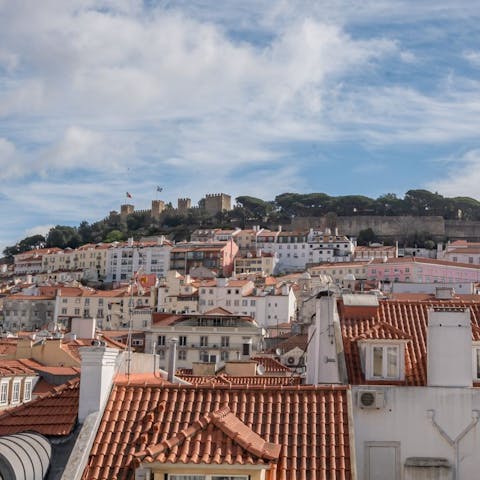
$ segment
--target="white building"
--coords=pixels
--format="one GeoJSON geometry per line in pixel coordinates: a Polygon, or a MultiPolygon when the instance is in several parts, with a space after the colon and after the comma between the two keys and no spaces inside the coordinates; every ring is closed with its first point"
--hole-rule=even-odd
{"type": "Polygon", "coordinates": [[[172,245],[161,236],[157,242],[134,242],[132,238],[125,244],[114,245],[107,251],[106,266],[106,282],[128,282],[133,276],[137,272],[141,269],[145,273],[155,273],[159,278],[165,276],[169,269],[170,263],[170,252],[172,245]]]}
{"type": "Polygon", "coordinates": [[[174,338],[178,340],[176,348],[176,364],[178,368],[192,368],[193,363],[198,362],[213,364],[219,367],[229,360],[247,360],[263,349],[263,343],[264,331],[251,317],[233,314],[225,310],[217,308],[203,314],[186,314],[180,315],[160,313],[154,313],[151,327],[145,334],[145,352],[156,351],[159,357],[159,367],[167,370],[168,350],[172,348],[171,339],[174,338]]]}
{"type": "Polygon", "coordinates": [[[480,423],[480,327],[479,323],[480,301],[440,300],[424,302],[378,300],[370,295],[349,295],[339,300],[328,294],[319,297],[315,317],[309,331],[307,378],[308,383],[349,383],[352,389],[351,402],[356,455],[356,469],[362,479],[416,480],[439,479],[477,479],[480,466],[480,423]]]}

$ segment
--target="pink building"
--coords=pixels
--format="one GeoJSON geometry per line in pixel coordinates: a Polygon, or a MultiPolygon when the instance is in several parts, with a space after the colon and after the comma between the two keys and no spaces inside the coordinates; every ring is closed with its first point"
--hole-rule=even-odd
{"type": "Polygon", "coordinates": [[[435,283],[460,282],[471,283],[480,281],[480,265],[468,264],[449,261],[414,257],[387,259],[387,261],[375,260],[367,265],[367,279],[377,281],[424,283],[435,283]]]}

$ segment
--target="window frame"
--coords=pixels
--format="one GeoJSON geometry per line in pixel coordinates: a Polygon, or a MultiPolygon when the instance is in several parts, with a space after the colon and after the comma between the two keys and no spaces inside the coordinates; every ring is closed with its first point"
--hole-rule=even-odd
{"type": "Polygon", "coordinates": [[[362,363],[364,366],[365,379],[373,381],[403,381],[405,378],[405,345],[408,340],[383,340],[367,340],[360,342],[360,351],[363,351],[364,359],[362,363]],[[396,370],[395,375],[388,375],[388,350],[393,348],[396,350],[396,370]],[[380,348],[382,349],[382,375],[374,375],[374,359],[375,351],[380,348]]]}

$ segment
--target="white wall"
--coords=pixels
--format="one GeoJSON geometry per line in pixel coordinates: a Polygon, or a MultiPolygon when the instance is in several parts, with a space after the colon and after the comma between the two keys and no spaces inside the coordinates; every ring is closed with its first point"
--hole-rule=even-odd
{"type": "MultiPolygon", "coordinates": [[[[426,412],[434,410],[435,420],[453,440],[472,422],[472,411],[476,410],[480,412],[480,389],[470,388],[416,387],[370,387],[353,386],[352,391],[355,440],[359,480],[371,480],[367,475],[366,442],[399,442],[400,479],[406,478],[404,464],[408,457],[442,457],[448,459],[453,468],[455,464],[454,450],[434,426],[426,412]],[[381,390],[385,396],[385,407],[380,409],[361,409],[358,405],[358,392],[366,389],[381,390]]],[[[480,464],[480,421],[465,436],[459,444],[460,465],[458,479],[472,479],[479,478],[480,464]]],[[[383,479],[397,480],[393,477],[379,476],[383,479]]]]}

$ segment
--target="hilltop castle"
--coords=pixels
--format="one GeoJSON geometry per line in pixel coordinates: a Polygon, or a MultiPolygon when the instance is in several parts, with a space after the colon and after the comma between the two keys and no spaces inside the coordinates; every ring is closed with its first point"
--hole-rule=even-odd
{"type": "MultiPolygon", "coordinates": [[[[199,201],[199,206],[192,206],[190,198],[178,198],[177,204],[177,208],[169,209],[173,213],[185,213],[190,209],[197,209],[201,208],[211,215],[214,215],[225,210],[231,210],[231,196],[223,193],[217,194],[206,194],[205,198],[199,201]]],[[[159,219],[161,215],[167,208],[164,201],[160,200],[152,200],[151,206],[151,210],[136,210],[133,204],[122,204],[120,207],[120,216],[124,219],[129,215],[135,213],[145,213],[150,215],[154,219],[159,219]]]]}

